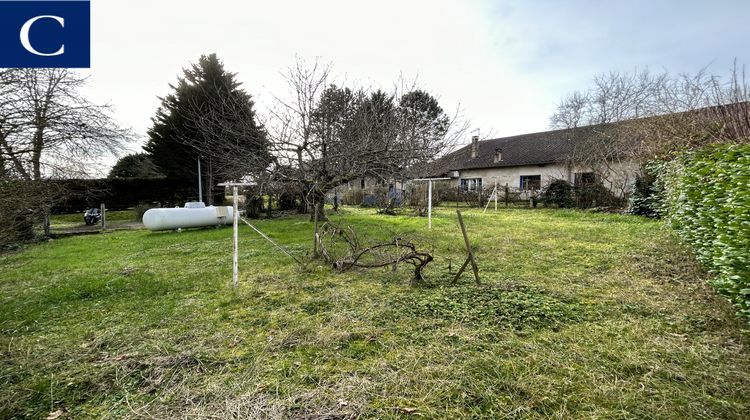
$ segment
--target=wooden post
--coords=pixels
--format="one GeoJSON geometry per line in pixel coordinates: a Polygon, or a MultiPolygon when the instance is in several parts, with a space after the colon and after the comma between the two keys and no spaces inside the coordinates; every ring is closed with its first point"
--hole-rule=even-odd
{"type": "Polygon", "coordinates": [[[44,231],[44,236],[49,238],[50,234],[50,216],[49,211],[46,211],[44,215],[43,227],[44,231]]]}
{"type": "Polygon", "coordinates": [[[101,220],[101,225],[103,230],[106,230],[107,226],[106,225],[106,207],[104,203],[103,202],[100,206],[101,220]]]}
{"type": "Polygon", "coordinates": [[[499,192],[497,188],[497,177],[493,177],[494,179],[494,186],[492,192],[488,198],[488,202],[486,204],[484,208],[483,213],[486,213],[486,211],[493,200],[494,197],[495,209],[496,212],[497,210],[498,200],[498,196],[499,192]]]}
{"type": "Polygon", "coordinates": [[[432,180],[429,180],[428,183],[428,229],[432,229],[432,180]]]}
{"type": "Polygon", "coordinates": [[[239,192],[238,187],[242,186],[245,187],[255,185],[250,183],[230,182],[217,184],[221,187],[227,188],[231,186],[233,194],[233,212],[232,216],[233,228],[233,262],[232,260],[233,268],[233,287],[237,289],[239,284],[238,255],[238,225],[239,219],[238,194],[239,192]]]}
{"type": "Polygon", "coordinates": [[[318,223],[319,223],[318,218],[317,205],[314,199],[313,202],[313,209],[314,215],[313,213],[314,223],[314,241],[313,258],[317,258],[318,256],[319,233],[318,228],[319,230],[318,223]]]}
{"type": "Polygon", "coordinates": [[[494,187],[495,210],[497,213],[498,207],[498,196],[499,192],[497,186],[497,179],[495,176],[494,187]]]}
{"type": "Polygon", "coordinates": [[[238,221],[239,217],[238,204],[238,186],[234,185],[233,188],[233,284],[234,288],[238,288],[238,221]]]}
{"type": "Polygon", "coordinates": [[[456,210],[458,218],[468,255],[467,258],[459,270],[454,278],[453,283],[454,285],[456,283],[468,264],[471,263],[476,283],[480,285],[480,280],[478,271],[478,267],[474,259],[473,253],[464,223],[462,217],[460,210],[456,210]]]}

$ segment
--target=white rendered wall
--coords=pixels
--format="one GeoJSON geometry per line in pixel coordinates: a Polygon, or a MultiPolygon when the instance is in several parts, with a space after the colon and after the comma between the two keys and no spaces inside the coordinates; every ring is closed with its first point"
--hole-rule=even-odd
{"type": "Polygon", "coordinates": [[[456,186],[460,186],[460,179],[482,178],[483,189],[492,188],[497,176],[497,186],[507,185],[512,188],[520,188],[520,176],[540,175],[542,188],[556,179],[562,179],[574,183],[574,174],[584,172],[595,172],[601,176],[601,182],[614,193],[619,196],[629,193],[635,181],[639,166],[633,162],[613,162],[595,171],[590,168],[569,168],[567,164],[559,163],[540,165],[531,165],[511,167],[476,169],[460,170],[459,177],[451,182],[456,186]]]}

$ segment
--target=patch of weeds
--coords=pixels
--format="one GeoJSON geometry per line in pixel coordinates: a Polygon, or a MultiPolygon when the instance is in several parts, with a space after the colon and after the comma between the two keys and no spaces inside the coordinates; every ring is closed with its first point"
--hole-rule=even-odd
{"type": "Polygon", "coordinates": [[[362,333],[351,333],[341,345],[341,350],[343,354],[353,359],[362,360],[370,356],[375,356],[380,354],[383,348],[375,335],[362,333]]]}
{"type": "Polygon", "coordinates": [[[314,315],[319,313],[328,311],[331,309],[332,305],[330,301],[326,299],[311,299],[304,302],[300,305],[302,310],[309,315],[314,315]]]}
{"type": "Polygon", "coordinates": [[[313,294],[314,293],[318,293],[322,291],[330,289],[335,287],[335,283],[329,282],[318,282],[312,283],[305,284],[301,286],[301,290],[305,292],[313,294]]]}
{"type": "Polygon", "coordinates": [[[257,307],[269,310],[273,310],[282,308],[293,305],[300,299],[297,295],[284,292],[280,292],[272,291],[273,292],[264,293],[252,303],[257,307]]]}
{"type": "Polygon", "coordinates": [[[394,310],[411,316],[457,322],[479,326],[490,326],[517,330],[541,328],[557,329],[568,322],[581,320],[586,309],[578,303],[565,301],[533,288],[518,286],[506,288],[487,286],[467,286],[465,287],[443,287],[420,291],[406,296],[399,296],[394,299],[392,306],[394,310]]]}

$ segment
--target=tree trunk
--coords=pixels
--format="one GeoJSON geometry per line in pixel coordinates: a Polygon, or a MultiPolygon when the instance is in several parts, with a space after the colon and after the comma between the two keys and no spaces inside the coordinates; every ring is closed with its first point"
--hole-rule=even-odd
{"type": "Polygon", "coordinates": [[[298,197],[297,203],[298,201],[298,205],[297,207],[298,213],[303,214],[307,214],[309,209],[308,208],[307,199],[304,193],[302,193],[302,192],[295,195],[298,197]]]}
{"type": "Polygon", "coordinates": [[[214,204],[214,193],[215,195],[214,187],[213,172],[212,167],[211,160],[208,160],[208,168],[205,187],[204,189],[207,193],[207,202],[209,206],[214,204]]]}
{"type": "Polygon", "coordinates": [[[310,221],[314,221],[317,215],[317,220],[321,222],[328,220],[325,214],[324,206],[325,204],[325,193],[318,190],[314,190],[311,195],[313,197],[310,221]]]}
{"type": "Polygon", "coordinates": [[[38,180],[41,179],[41,163],[40,163],[43,146],[43,141],[44,137],[43,135],[44,127],[37,127],[35,131],[33,142],[32,160],[33,176],[32,174],[34,180],[38,180]]]}
{"type": "Polygon", "coordinates": [[[253,219],[258,219],[261,217],[262,211],[263,200],[261,196],[255,195],[246,195],[246,214],[248,218],[253,219]]]}

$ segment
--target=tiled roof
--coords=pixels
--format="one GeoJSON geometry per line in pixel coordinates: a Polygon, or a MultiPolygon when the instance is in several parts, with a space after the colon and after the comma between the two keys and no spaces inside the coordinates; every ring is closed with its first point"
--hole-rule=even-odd
{"type": "Polygon", "coordinates": [[[565,161],[573,150],[573,135],[579,136],[587,127],[574,129],[565,129],[499,138],[478,142],[478,157],[471,159],[471,144],[449,154],[426,166],[426,170],[422,170],[422,176],[436,177],[445,175],[452,171],[470,169],[511,167],[516,166],[545,164],[565,161]],[[501,151],[502,160],[495,162],[495,158],[497,150],[501,151]]]}

